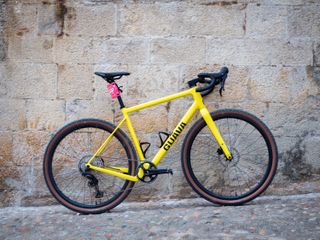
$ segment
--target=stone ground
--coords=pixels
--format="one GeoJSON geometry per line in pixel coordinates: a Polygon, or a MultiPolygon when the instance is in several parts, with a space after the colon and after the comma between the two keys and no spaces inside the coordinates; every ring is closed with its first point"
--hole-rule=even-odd
{"type": "Polygon", "coordinates": [[[302,195],[284,196],[264,196],[244,206],[230,207],[221,207],[215,206],[201,199],[168,200],[155,202],[131,203],[123,203],[111,212],[98,215],[81,215],[73,212],[61,206],[0,208],[0,239],[135,239],[275,239],[320,239],[320,192],[302,195]]]}

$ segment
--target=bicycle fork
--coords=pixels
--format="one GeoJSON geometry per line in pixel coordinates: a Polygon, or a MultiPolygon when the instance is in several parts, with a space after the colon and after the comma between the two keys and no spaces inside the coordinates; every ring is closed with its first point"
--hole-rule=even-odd
{"type": "Polygon", "coordinates": [[[213,120],[209,111],[205,107],[200,109],[200,112],[203,118],[211,131],[217,142],[221,148],[227,160],[231,161],[233,157],[229,150],[229,149],[222,137],[216,125],[213,120]]]}
{"type": "Polygon", "coordinates": [[[233,158],[228,147],[222,137],[217,127],[212,118],[210,113],[205,105],[201,96],[201,94],[196,92],[197,93],[193,94],[193,97],[198,108],[202,117],[211,131],[221,149],[227,160],[231,161],[233,158]]]}

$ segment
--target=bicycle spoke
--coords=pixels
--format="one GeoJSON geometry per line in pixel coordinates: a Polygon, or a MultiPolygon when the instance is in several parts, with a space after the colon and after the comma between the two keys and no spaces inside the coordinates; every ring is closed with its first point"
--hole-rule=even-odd
{"type": "MultiPolygon", "coordinates": [[[[121,194],[126,191],[131,191],[133,183],[126,180],[90,169],[86,169],[85,165],[105,141],[112,130],[113,126],[98,120],[87,120],[74,122],[66,128],[67,133],[63,133],[64,129],[62,129],[62,133],[58,133],[54,148],[51,148],[51,152],[49,155],[49,169],[51,176],[46,176],[55,188],[56,194],[62,197],[63,201],[68,202],[68,206],[76,206],[86,212],[91,212],[96,208],[115,206],[113,202],[117,200],[120,203],[119,199],[124,199],[127,195],[121,194]],[[74,131],[71,131],[74,123],[74,131]],[[82,175],[84,171],[86,171],[86,175],[82,175]]],[[[134,170],[136,166],[134,152],[131,146],[127,141],[125,135],[120,131],[107,145],[103,152],[92,161],[92,165],[102,168],[110,166],[126,168],[131,173],[131,166],[134,170]]]]}
{"type": "Polygon", "coordinates": [[[218,151],[220,148],[207,126],[199,125],[199,129],[192,138],[192,146],[190,150],[190,168],[192,172],[192,179],[196,179],[197,186],[201,186],[214,196],[218,196],[223,199],[240,199],[252,192],[256,191],[257,186],[261,184],[265,179],[264,175],[268,172],[269,160],[269,153],[266,141],[260,131],[248,121],[228,116],[224,113],[224,117],[214,120],[221,134],[233,157],[231,161],[227,160],[222,153],[218,151]]]}

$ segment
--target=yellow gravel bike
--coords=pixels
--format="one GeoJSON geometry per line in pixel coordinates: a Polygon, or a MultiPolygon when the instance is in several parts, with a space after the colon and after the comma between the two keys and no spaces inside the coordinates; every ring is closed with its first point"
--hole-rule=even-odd
{"type": "Polygon", "coordinates": [[[101,77],[108,82],[108,88],[112,98],[117,98],[124,119],[116,126],[111,123],[97,119],[83,119],[68,124],[61,129],[53,136],[48,145],[44,157],[44,175],[46,183],[51,193],[61,204],[74,211],[86,214],[102,213],[115,207],[123,201],[128,195],[137,181],[150,182],[154,181],[159,174],[172,174],[172,170],[157,168],[160,162],[173,145],[193,116],[199,111],[202,118],[198,119],[189,130],[182,145],[181,158],[183,172],[189,184],[200,196],[211,202],[223,205],[237,205],[245,203],[255,198],[265,191],[271,182],[276,172],[278,157],[276,142],[270,131],[264,123],[255,116],[240,110],[228,109],[220,110],[210,113],[204,103],[202,97],[211,93],[216,85],[220,85],[220,95],[224,88],[224,84],[228,74],[228,70],[225,66],[217,73],[199,73],[198,77],[188,82],[189,89],[178,93],[132,107],[125,107],[121,95],[121,90],[115,81],[130,73],[124,72],[116,72],[110,73],[96,72],[95,74],[101,77]],[[149,146],[148,143],[140,143],[137,137],[129,115],[133,112],[177,99],[190,96],[194,99],[193,103],[177,125],[170,134],[162,135],[160,148],[150,162],[146,160],[145,153],[149,146]],[[126,123],[132,142],[120,127],[126,123]]]}

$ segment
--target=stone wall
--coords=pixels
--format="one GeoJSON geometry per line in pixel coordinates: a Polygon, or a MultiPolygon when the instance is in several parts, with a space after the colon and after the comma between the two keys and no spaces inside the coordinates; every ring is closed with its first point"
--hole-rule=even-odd
{"type": "MultiPolygon", "coordinates": [[[[105,82],[93,75],[93,71],[130,71],[131,75],[119,80],[124,89],[123,98],[128,106],[187,89],[186,82],[202,71],[213,71],[224,65],[229,67],[230,72],[223,98],[216,91],[205,99],[211,111],[217,108],[240,108],[253,113],[262,118],[272,130],[278,144],[280,156],[279,171],[269,193],[287,194],[293,183],[302,181],[317,182],[320,172],[320,0],[186,0],[133,1],[89,0],[0,0],[0,121],[0,206],[17,205],[46,204],[52,201],[43,180],[42,171],[42,159],[45,147],[52,133],[68,122],[84,117],[98,117],[115,123],[120,121],[120,113],[117,104],[112,101],[106,92],[105,82]]],[[[134,122],[141,140],[152,142],[152,147],[148,155],[156,151],[159,143],[157,131],[171,131],[191,100],[187,99],[160,106],[150,112],[144,111],[134,115],[134,122]]],[[[143,189],[143,198],[189,197],[191,190],[183,178],[180,168],[179,143],[161,166],[173,164],[175,173],[173,177],[159,177],[157,182],[143,189]]],[[[139,196],[133,192],[131,200],[139,196]]],[[[295,188],[294,192],[304,191],[295,188]]]]}

